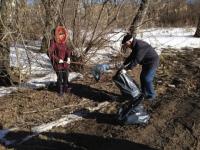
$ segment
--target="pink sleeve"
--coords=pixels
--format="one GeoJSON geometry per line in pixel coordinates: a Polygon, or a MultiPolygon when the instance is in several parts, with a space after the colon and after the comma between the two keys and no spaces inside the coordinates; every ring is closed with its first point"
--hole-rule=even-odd
{"type": "Polygon", "coordinates": [[[51,60],[51,61],[56,62],[60,61],[59,60],[59,58],[55,55],[56,45],[55,41],[53,40],[54,39],[50,40],[50,46],[48,50],[48,55],[51,60]]]}
{"type": "Polygon", "coordinates": [[[71,51],[72,53],[71,48],[70,50],[67,46],[67,50],[66,57],[71,57],[71,51]]]}

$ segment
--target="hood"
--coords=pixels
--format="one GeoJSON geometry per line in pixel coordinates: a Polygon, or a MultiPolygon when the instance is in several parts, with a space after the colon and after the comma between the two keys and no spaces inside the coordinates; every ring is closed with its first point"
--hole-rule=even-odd
{"type": "Polygon", "coordinates": [[[55,38],[56,42],[62,44],[66,43],[66,42],[68,38],[68,33],[65,27],[63,26],[57,26],[55,32],[55,38]],[[60,33],[64,33],[64,37],[62,38],[58,35],[60,35],[60,33]]]}

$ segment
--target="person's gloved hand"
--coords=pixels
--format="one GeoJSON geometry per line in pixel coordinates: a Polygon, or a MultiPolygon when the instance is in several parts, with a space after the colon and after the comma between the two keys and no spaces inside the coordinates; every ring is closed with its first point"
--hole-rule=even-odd
{"type": "Polygon", "coordinates": [[[127,71],[124,69],[123,69],[119,72],[122,74],[126,74],[127,71]]]}
{"type": "Polygon", "coordinates": [[[65,62],[61,59],[59,59],[59,63],[61,64],[65,62]]]}
{"type": "Polygon", "coordinates": [[[70,58],[68,56],[67,60],[67,64],[70,64],[71,62],[70,58]]]}

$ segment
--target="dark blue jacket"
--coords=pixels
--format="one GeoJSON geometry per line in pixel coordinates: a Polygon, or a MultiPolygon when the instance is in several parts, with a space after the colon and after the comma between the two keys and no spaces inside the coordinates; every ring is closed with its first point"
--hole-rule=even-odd
{"type": "Polygon", "coordinates": [[[132,69],[134,67],[138,64],[142,65],[144,67],[157,68],[159,64],[159,57],[157,53],[152,46],[148,44],[148,43],[141,40],[139,40],[135,39],[132,44],[132,48],[131,46],[132,51],[130,55],[128,56],[124,62],[125,67],[127,65],[129,65],[125,68],[130,69],[132,69]]]}

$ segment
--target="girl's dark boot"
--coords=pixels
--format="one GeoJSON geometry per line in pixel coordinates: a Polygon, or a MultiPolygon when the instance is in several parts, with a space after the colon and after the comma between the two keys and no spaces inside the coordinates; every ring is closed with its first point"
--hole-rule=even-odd
{"type": "Polygon", "coordinates": [[[72,88],[68,85],[70,84],[66,84],[65,86],[64,84],[64,92],[66,93],[70,93],[72,88]]]}
{"type": "Polygon", "coordinates": [[[59,96],[63,96],[64,95],[63,86],[64,85],[60,85],[59,87],[58,85],[58,92],[59,96]]]}

